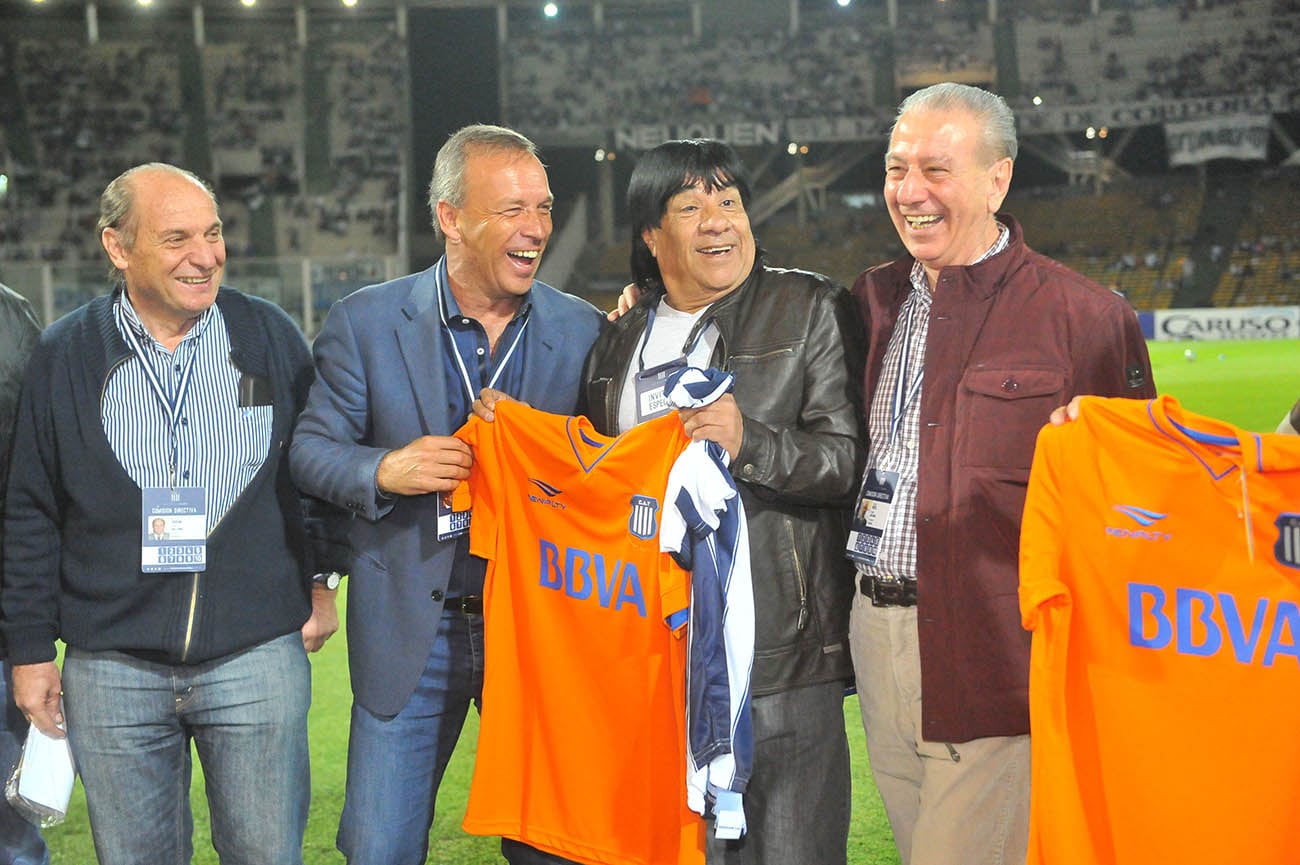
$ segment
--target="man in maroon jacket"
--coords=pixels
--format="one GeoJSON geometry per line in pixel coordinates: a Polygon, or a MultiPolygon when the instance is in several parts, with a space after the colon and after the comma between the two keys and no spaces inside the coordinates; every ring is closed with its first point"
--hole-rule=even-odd
{"type": "Polygon", "coordinates": [[[920,90],[902,103],[885,158],[885,197],[893,223],[909,254],[863,273],[854,287],[870,342],[864,393],[871,449],[847,551],[857,564],[860,589],[852,610],[851,643],[871,766],[891,823],[903,865],[1024,862],[1027,844],[1030,747],[1028,707],[1029,636],[1021,627],[1016,590],[1019,525],[1036,434],[1054,409],[1076,393],[1149,398],[1154,395],[1149,359],[1136,317],[1123,299],[1025,246],[1020,224],[998,210],[1009,188],[1017,146],[1013,114],[1000,97],[965,85],[946,83],[920,90]]]}

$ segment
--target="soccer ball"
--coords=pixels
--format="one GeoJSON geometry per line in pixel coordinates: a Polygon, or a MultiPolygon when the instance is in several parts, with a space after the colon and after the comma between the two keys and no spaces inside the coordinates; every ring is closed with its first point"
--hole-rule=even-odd
{"type": "Polygon", "coordinates": [[[1186,348],[1184,352],[1184,357],[1186,361],[1191,362],[1196,361],[1196,354],[1194,350],[1190,348],[1186,348]]]}

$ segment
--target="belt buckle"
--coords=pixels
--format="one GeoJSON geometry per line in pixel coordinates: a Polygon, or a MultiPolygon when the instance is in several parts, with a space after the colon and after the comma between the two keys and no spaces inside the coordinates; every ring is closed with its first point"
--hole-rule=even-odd
{"type": "Polygon", "coordinates": [[[872,576],[870,580],[870,597],[874,606],[914,606],[916,602],[915,586],[913,582],[899,578],[877,577],[872,576]]]}

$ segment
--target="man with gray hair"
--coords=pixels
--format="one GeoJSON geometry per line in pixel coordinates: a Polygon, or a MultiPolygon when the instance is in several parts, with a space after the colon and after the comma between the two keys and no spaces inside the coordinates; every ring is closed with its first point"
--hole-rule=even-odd
{"type": "Polygon", "coordinates": [[[1036,435],[1054,408],[1076,394],[1146,398],[1154,395],[1149,358],[1136,316],[1122,298],[1027,247],[1018,222],[999,210],[1010,184],[1017,147],[1013,115],[1000,97],[973,87],[945,82],[916,92],[901,104],[886,153],[884,193],[889,213],[908,255],[862,273],[854,288],[869,341],[865,394],[870,450],[846,551],[858,568],[859,589],[851,615],[850,637],[869,758],[904,865],[1023,864],[1027,850],[1030,765],[1028,702],[1029,635],[1021,626],[1017,595],[1019,526],[1036,435]]]}
{"type": "Polygon", "coordinates": [[[317,650],[338,627],[334,593],[311,577],[342,566],[341,513],[299,496],[289,476],[287,443],[310,386],[312,370],[307,342],[287,314],[271,303],[222,286],[226,253],[216,200],[197,176],[170,165],[155,163],[132,168],[110,183],[101,197],[99,235],[119,285],[48,326],[32,354],[21,391],[4,514],[3,624],[17,706],[46,735],[68,738],[83,783],[98,862],[108,865],[178,865],[192,861],[191,746],[195,747],[207,781],[212,841],[224,864],[300,865],[310,794],[307,730],[312,678],[306,652],[317,650]],[[149,537],[155,519],[164,521],[167,540],[149,537]],[[67,644],[62,669],[54,662],[59,639],[67,644]]]}
{"type": "MultiPolygon", "coordinates": [[[[468,554],[469,513],[453,511],[448,494],[467,476],[472,457],[468,446],[451,435],[465,421],[481,389],[490,386],[547,411],[572,414],[576,406],[582,364],[605,319],[593,306],[534,279],[551,231],[552,198],[546,172],[531,141],[508,128],[476,124],[455,132],[437,154],[429,196],[435,230],[446,240],[446,254],[428,270],[361,289],[335,304],[314,344],[317,376],[295,437],[291,458],[295,477],[305,491],[352,510],[348,643],[353,694],[345,801],[337,843],[352,865],[419,865],[424,862],[438,787],[469,710],[482,693],[484,561],[468,554]]],[[[512,862],[528,852],[506,846],[512,862]]]]}

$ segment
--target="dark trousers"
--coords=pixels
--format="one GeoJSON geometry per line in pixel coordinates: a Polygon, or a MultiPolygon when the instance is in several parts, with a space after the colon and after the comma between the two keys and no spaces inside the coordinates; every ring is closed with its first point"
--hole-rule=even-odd
{"type": "Polygon", "coordinates": [[[720,841],[714,838],[712,824],[708,828],[707,865],[846,865],[851,798],[851,770],[844,715],[844,683],[832,683],[799,688],[752,699],[752,715],[755,745],[753,774],[743,798],[747,827],[746,835],[737,841],[720,841]]]}
{"type": "Polygon", "coordinates": [[[571,860],[547,853],[512,839],[503,839],[501,847],[503,855],[511,865],[579,865],[571,860]]]}

